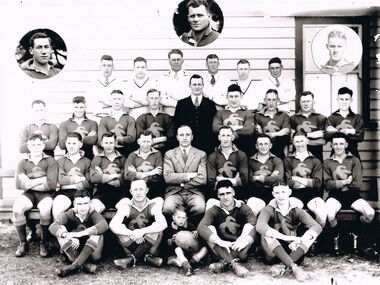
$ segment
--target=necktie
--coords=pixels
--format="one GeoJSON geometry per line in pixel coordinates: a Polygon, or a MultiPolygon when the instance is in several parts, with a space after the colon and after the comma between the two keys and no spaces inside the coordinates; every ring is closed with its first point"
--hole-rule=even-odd
{"type": "Polygon", "coordinates": [[[199,101],[198,96],[195,96],[195,100],[194,103],[195,107],[199,107],[199,101]]]}
{"type": "Polygon", "coordinates": [[[215,78],[215,76],[213,75],[211,75],[211,81],[210,81],[212,86],[213,85],[214,85],[216,81],[215,78]]]}
{"type": "Polygon", "coordinates": [[[278,88],[280,85],[280,83],[277,77],[276,80],[276,87],[278,88]]]}
{"type": "Polygon", "coordinates": [[[186,164],[188,157],[188,156],[186,151],[184,148],[182,155],[183,160],[186,164]]]}
{"type": "Polygon", "coordinates": [[[108,78],[106,78],[105,81],[105,85],[108,85],[109,83],[108,78]]]}

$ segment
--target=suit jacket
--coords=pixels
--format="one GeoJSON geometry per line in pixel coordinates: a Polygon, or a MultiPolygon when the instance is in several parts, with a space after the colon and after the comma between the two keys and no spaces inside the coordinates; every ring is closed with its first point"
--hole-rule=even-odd
{"type": "Polygon", "coordinates": [[[191,99],[191,95],[179,101],[178,100],[174,116],[174,121],[176,129],[181,125],[188,125],[192,130],[193,134],[193,138],[192,145],[197,148],[202,150],[209,154],[213,152],[217,144],[216,135],[213,133],[212,128],[213,119],[216,113],[216,106],[214,102],[204,96],[203,97],[201,103],[198,108],[195,107],[191,99]]]}
{"type": "Polygon", "coordinates": [[[197,194],[202,194],[201,190],[203,185],[206,185],[207,180],[206,161],[207,157],[205,152],[193,147],[191,147],[189,151],[188,156],[186,163],[184,161],[182,157],[181,148],[177,147],[171,150],[170,150],[165,153],[163,170],[164,172],[164,177],[165,181],[168,185],[166,191],[166,195],[174,194],[180,192],[183,188],[197,194]],[[193,173],[195,172],[199,174],[194,178],[189,181],[187,178],[187,173],[193,173]],[[183,187],[179,185],[183,183],[183,187]]]}

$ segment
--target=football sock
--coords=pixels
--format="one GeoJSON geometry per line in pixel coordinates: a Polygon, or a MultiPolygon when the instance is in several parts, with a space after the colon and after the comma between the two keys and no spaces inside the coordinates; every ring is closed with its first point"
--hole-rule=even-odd
{"type": "Polygon", "coordinates": [[[290,256],[294,262],[296,262],[305,254],[304,250],[300,247],[299,246],[296,250],[291,252],[290,256]]]}
{"type": "Polygon", "coordinates": [[[80,253],[78,257],[75,261],[78,265],[82,266],[91,255],[94,251],[94,249],[86,245],[85,245],[83,249],[80,253]]]}
{"type": "Polygon", "coordinates": [[[49,229],[48,231],[49,226],[47,225],[41,225],[41,242],[47,242],[49,237],[49,229]]]}
{"type": "Polygon", "coordinates": [[[136,259],[140,259],[144,257],[148,251],[152,246],[151,244],[147,242],[143,242],[143,243],[138,245],[134,253],[136,259]]]}
{"type": "Polygon", "coordinates": [[[273,251],[273,252],[285,265],[289,267],[292,263],[294,263],[293,259],[289,256],[281,245],[278,245],[273,251]]]}
{"type": "Polygon", "coordinates": [[[233,259],[232,255],[229,253],[228,253],[226,249],[219,246],[220,245],[215,245],[213,249],[214,249],[214,250],[217,254],[221,258],[227,262],[230,263],[233,259]]]}
{"type": "Polygon", "coordinates": [[[25,242],[26,240],[26,225],[24,224],[25,225],[15,226],[16,227],[16,231],[19,238],[20,242],[25,242]]]}

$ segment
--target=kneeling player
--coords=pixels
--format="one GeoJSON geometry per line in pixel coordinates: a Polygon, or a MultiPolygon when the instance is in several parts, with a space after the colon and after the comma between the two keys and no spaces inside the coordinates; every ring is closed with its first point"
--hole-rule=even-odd
{"type": "Polygon", "coordinates": [[[108,229],[108,225],[103,216],[94,210],[90,210],[90,193],[86,190],[78,190],[74,195],[74,207],[66,212],[62,213],[56,221],[50,225],[49,229],[52,234],[56,236],[61,248],[66,254],[68,259],[73,263],[65,267],[57,269],[57,273],[59,277],[65,277],[73,274],[77,272],[81,269],[89,273],[95,273],[96,269],[96,264],[85,263],[90,257],[95,261],[100,260],[104,239],[102,234],[108,229]]]}
{"type": "Polygon", "coordinates": [[[202,248],[197,238],[198,238],[198,234],[195,226],[187,221],[187,214],[185,208],[181,206],[179,206],[174,209],[172,217],[173,219],[172,223],[169,225],[164,234],[164,239],[168,244],[172,253],[174,250],[175,256],[169,257],[168,262],[169,265],[173,264],[184,269],[186,276],[192,275],[193,271],[193,266],[199,262],[207,253],[207,249],[204,245],[202,248]],[[189,241],[194,243],[193,248],[187,245],[185,241],[183,245],[179,244],[183,242],[178,238],[177,240],[176,235],[180,232],[187,232],[191,237],[189,241]],[[191,256],[190,260],[184,255],[191,256]]]}
{"type": "Polygon", "coordinates": [[[210,269],[215,273],[220,273],[224,271],[229,267],[240,277],[245,277],[249,271],[244,267],[238,263],[239,259],[243,261],[247,259],[249,251],[254,241],[255,233],[255,227],[257,219],[250,208],[242,202],[234,199],[235,193],[232,183],[228,180],[221,180],[216,185],[216,190],[220,203],[211,207],[206,211],[205,215],[199,224],[197,231],[202,238],[207,241],[214,254],[221,259],[221,261],[210,265],[210,269]]]}
{"type": "Polygon", "coordinates": [[[114,264],[118,267],[124,269],[135,265],[137,260],[143,259],[146,262],[159,268],[162,264],[162,259],[156,256],[162,237],[163,230],[167,227],[167,223],[162,213],[162,206],[163,202],[159,203],[155,202],[159,199],[163,199],[158,197],[154,201],[147,198],[148,189],[145,180],[134,180],[131,184],[130,190],[132,197],[131,201],[126,205],[119,208],[116,214],[110,223],[110,228],[112,232],[116,234],[119,241],[123,249],[126,254],[126,258],[114,260],[114,264]]]}
{"type": "Polygon", "coordinates": [[[58,166],[58,182],[60,186],[60,190],[55,193],[52,210],[54,220],[57,220],[60,214],[64,212],[71,206],[74,199],[75,191],[84,189],[89,190],[91,189],[90,180],[90,168],[91,162],[85,155],[83,150],[81,150],[82,144],[82,136],[78,133],[69,133],[66,138],[65,145],[68,153],[63,157],[57,160],[58,166]]]}
{"type": "Polygon", "coordinates": [[[339,254],[340,249],[338,240],[340,232],[337,222],[336,215],[342,207],[346,209],[351,208],[360,213],[360,225],[356,228],[360,231],[353,235],[354,239],[353,246],[355,251],[357,242],[356,239],[359,234],[360,238],[360,246],[364,253],[369,257],[374,257],[375,253],[373,249],[369,247],[370,224],[374,217],[375,211],[365,200],[360,197],[360,189],[362,185],[362,170],[360,160],[347,151],[348,145],[347,137],[342,133],[336,133],[332,138],[332,143],[333,155],[324,161],[324,180],[326,188],[329,192],[329,197],[326,202],[327,210],[327,219],[333,235],[334,247],[335,254],[339,254]]]}
{"type": "Polygon", "coordinates": [[[13,222],[15,226],[20,243],[15,254],[18,258],[25,255],[29,248],[26,238],[26,220],[25,213],[34,207],[38,208],[40,215],[40,222],[42,231],[40,249],[40,256],[44,257],[48,257],[48,228],[51,222],[51,210],[53,201],[52,196],[55,190],[57,183],[58,169],[56,161],[51,157],[44,154],[43,151],[45,147],[44,140],[40,134],[34,134],[28,139],[27,146],[30,153],[27,159],[22,159],[17,166],[16,179],[16,188],[24,190],[23,194],[16,198],[13,207],[13,222]]]}
{"type": "Polygon", "coordinates": [[[276,257],[284,264],[272,268],[272,277],[279,277],[285,273],[286,267],[290,268],[298,281],[304,281],[309,276],[297,265],[321,232],[322,228],[306,211],[294,205],[289,198],[292,192],[289,186],[274,186],[272,194],[274,198],[260,213],[256,226],[257,232],[261,234],[261,243],[265,256],[266,262],[273,262],[276,257]],[[297,236],[297,227],[301,224],[309,229],[300,237],[297,236]]]}

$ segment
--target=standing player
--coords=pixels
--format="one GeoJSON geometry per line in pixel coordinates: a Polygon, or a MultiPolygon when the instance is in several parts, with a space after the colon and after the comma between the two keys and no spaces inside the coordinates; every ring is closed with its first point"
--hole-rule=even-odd
{"type": "Polygon", "coordinates": [[[240,260],[244,261],[248,258],[248,253],[254,241],[256,232],[255,227],[257,219],[249,207],[242,202],[234,199],[235,192],[230,180],[222,180],[217,183],[216,188],[217,194],[220,201],[220,205],[215,205],[206,211],[205,215],[199,224],[197,231],[202,238],[207,241],[214,254],[222,261],[210,264],[211,271],[215,273],[220,273],[224,271],[229,267],[234,271],[237,276],[244,277],[250,272],[244,267],[237,262],[240,260]]]}
{"type": "Polygon", "coordinates": [[[57,185],[58,169],[56,161],[52,157],[48,156],[43,153],[44,146],[44,141],[41,134],[34,134],[28,139],[27,146],[29,153],[28,158],[21,160],[17,167],[16,176],[16,189],[25,190],[23,194],[17,197],[13,205],[13,222],[15,226],[18,237],[20,243],[15,253],[16,257],[23,257],[30,248],[26,239],[26,220],[25,213],[34,207],[38,208],[40,215],[41,233],[40,256],[44,257],[48,257],[48,228],[51,222],[51,210],[53,201],[52,196],[55,191],[57,185]]]}
{"type": "Polygon", "coordinates": [[[174,142],[173,141],[175,138],[175,132],[173,120],[168,114],[162,112],[161,99],[161,93],[156,89],[148,89],[146,96],[146,100],[148,103],[148,109],[146,113],[141,115],[137,118],[136,123],[137,136],[139,136],[143,131],[148,130],[153,133],[153,144],[154,148],[158,150],[163,154],[170,149],[174,142]]]}
{"type": "Polygon", "coordinates": [[[150,78],[147,72],[147,62],[145,58],[141,57],[134,58],[134,68],[133,66],[134,76],[126,83],[125,100],[124,105],[129,109],[128,114],[136,120],[140,115],[148,111],[148,103],[146,99],[146,95],[148,90],[155,88],[156,82],[150,78]]]}
{"type": "Polygon", "coordinates": [[[252,112],[241,106],[242,92],[239,85],[233,84],[228,87],[227,94],[226,99],[227,97],[228,104],[225,108],[225,110],[218,110],[213,120],[212,127],[214,133],[218,133],[220,128],[223,126],[229,126],[234,132],[235,143],[237,148],[245,152],[248,157],[252,154],[252,146],[253,142],[252,139],[254,131],[254,118],[252,112]]]}
{"type": "Polygon", "coordinates": [[[133,199],[124,207],[120,207],[110,223],[110,229],[117,237],[125,253],[126,257],[121,259],[114,260],[114,264],[118,267],[124,269],[128,267],[135,266],[136,262],[142,260],[154,266],[161,267],[163,260],[157,256],[157,251],[162,238],[163,232],[168,225],[162,213],[162,202],[158,202],[158,198],[151,200],[147,199],[148,188],[144,180],[135,180],[131,183],[130,192],[133,199]]]}
{"type": "Polygon", "coordinates": [[[252,189],[248,195],[249,199],[247,203],[257,217],[261,210],[261,209],[273,199],[272,192],[273,186],[283,181],[284,169],[282,160],[277,157],[270,152],[272,145],[270,137],[265,134],[260,134],[257,138],[255,146],[258,152],[249,159],[248,168],[249,166],[249,189],[252,189]]]}
{"type": "Polygon", "coordinates": [[[346,87],[341,87],[338,91],[337,101],[339,105],[339,110],[331,114],[328,118],[326,124],[326,133],[325,133],[327,140],[331,141],[331,138],[334,133],[339,132],[344,134],[347,136],[348,144],[348,151],[352,154],[360,159],[360,155],[358,151],[358,143],[363,141],[364,137],[364,125],[362,117],[358,114],[353,113],[350,107],[353,101],[352,97],[353,91],[346,87]]]}
{"type": "Polygon", "coordinates": [[[327,214],[327,211],[325,203],[322,199],[322,192],[321,188],[322,182],[322,163],[307,150],[308,139],[305,133],[300,130],[293,135],[293,143],[295,151],[284,159],[285,180],[292,190],[293,196],[299,199],[316,217],[316,221],[323,227],[325,226],[327,214]]]}
{"type": "Polygon", "coordinates": [[[116,138],[116,143],[115,147],[120,153],[126,157],[135,149],[136,130],[135,123],[134,119],[130,116],[124,112],[123,107],[124,97],[123,93],[119,90],[113,90],[110,97],[110,101],[112,108],[110,115],[106,116],[99,121],[98,136],[98,144],[100,144],[102,138],[104,133],[110,132],[114,134],[116,138]]]}
{"type": "Polygon", "coordinates": [[[292,134],[298,131],[302,131],[306,133],[308,140],[309,138],[308,150],[317,158],[323,162],[323,147],[326,143],[326,140],[324,138],[324,130],[326,122],[326,117],[314,111],[314,94],[309,91],[303,91],[300,95],[299,102],[301,110],[295,114],[290,117],[291,130],[292,134]]]}
{"type": "Polygon", "coordinates": [[[256,113],[255,118],[256,129],[258,133],[264,133],[268,135],[272,140],[273,148],[272,146],[271,152],[279,158],[284,159],[285,157],[285,152],[287,152],[287,146],[290,140],[290,125],[289,116],[284,112],[278,110],[277,106],[279,101],[278,92],[274,89],[268,89],[265,95],[265,99],[266,107],[260,112],[256,113]]]}
{"type": "Polygon", "coordinates": [[[44,153],[50,156],[54,157],[54,149],[56,148],[58,141],[58,128],[54,124],[50,124],[46,122],[46,105],[44,101],[40,100],[34,100],[31,105],[33,113],[33,122],[25,127],[22,131],[20,137],[20,144],[19,149],[20,153],[28,153],[29,151],[27,146],[28,138],[34,134],[39,134],[42,136],[45,147],[44,149],[44,153]]]}
{"type": "Polygon", "coordinates": [[[161,92],[162,98],[161,102],[164,108],[163,111],[164,112],[173,117],[178,100],[185,98],[190,92],[189,87],[189,77],[185,71],[182,68],[184,62],[183,55],[182,51],[178,49],[172,49],[168,54],[170,69],[167,73],[160,77],[157,81],[157,89],[161,92]]]}
{"type": "Polygon", "coordinates": [[[59,129],[59,145],[62,150],[67,150],[66,145],[66,139],[68,134],[74,132],[79,133],[82,138],[82,148],[81,148],[84,152],[85,156],[91,160],[94,156],[93,151],[93,147],[97,142],[97,138],[98,126],[96,122],[87,118],[86,113],[86,99],[82,96],[77,96],[72,99],[73,107],[73,113],[72,117],[65,121],[60,124],[59,129]]]}
{"type": "Polygon", "coordinates": [[[232,129],[228,126],[222,126],[219,130],[218,138],[220,142],[220,146],[207,158],[207,175],[209,188],[216,198],[215,187],[218,181],[225,180],[230,180],[235,188],[236,189],[236,195],[237,199],[247,199],[248,197],[246,187],[248,183],[248,171],[247,156],[233,144],[234,136],[232,129]]]}
{"type": "Polygon", "coordinates": [[[243,96],[242,101],[242,106],[246,107],[250,111],[256,112],[256,111],[261,109],[260,102],[260,98],[258,93],[257,95],[257,89],[250,75],[251,70],[249,61],[245,59],[238,60],[237,67],[238,79],[235,83],[241,88],[243,96]]]}
{"type": "Polygon", "coordinates": [[[159,151],[155,150],[152,146],[153,136],[150,131],[143,131],[139,136],[137,142],[140,147],[139,149],[131,153],[128,157],[125,164],[125,168],[124,177],[126,181],[144,180],[150,190],[149,195],[150,198],[160,197],[164,197],[164,187],[162,171],[163,162],[162,155],[159,151]]]}
{"type": "Polygon", "coordinates": [[[91,160],[84,156],[84,152],[80,149],[82,146],[82,136],[78,133],[67,133],[65,145],[67,150],[67,154],[57,160],[58,166],[58,182],[61,188],[55,194],[52,210],[54,220],[57,220],[60,214],[66,211],[71,205],[74,199],[75,191],[84,189],[90,191],[92,188],[90,184],[90,172],[91,160]]]}
{"type": "Polygon", "coordinates": [[[86,189],[82,189],[75,192],[74,197],[73,208],[61,214],[55,222],[50,225],[49,229],[52,234],[57,237],[60,247],[65,253],[72,263],[55,271],[59,277],[66,277],[76,273],[81,269],[89,273],[95,273],[97,266],[87,262],[91,257],[93,261],[98,261],[101,257],[104,241],[103,233],[108,230],[108,224],[102,215],[91,209],[90,202],[90,194],[86,189]]]}
{"type": "Polygon", "coordinates": [[[95,156],[91,163],[91,167],[90,171],[91,181],[93,184],[97,184],[97,190],[91,202],[91,207],[101,214],[106,209],[117,207],[118,202],[127,197],[127,191],[125,191],[125,182],[123,178],[124,174],[125,157],[120,154],[115,148],[116,139],[113,133],[105,133],[100,140],[101,145],[104,151],[97,156],[95,156]]]}
{"type": "Polygon", "coordinates": [[[322,231],[321,226],[304,210],[293,204],[290,198],[292,191],[288,186],[274,186],[272,191],[274,199],[261,211],[256,226],[257,232],[261,234],[261,243],[265,256],[266,262],[273,262],[276,256],[282,263],[280,266],[273,266],[271,269],[273,277],[280,277],[285,273],[286,268],[290,268],[298,281],[304,281],[309,277],[299,265],[302,261],[304,256],[310,247],[322,231]],[[300,238],[297,234],[297,229],[300,225],[304,225],[308,229],[300,238]]]}
{"type": "Polygon", "coordinates": [[[222,110],[228,103],[226,99],[227,90],[231,82],[228,78],[219,73],[219,67],[220,63],[219,58],[216,54],[209,54],[206,58],[206,62],[207,72],[204,77],[204,87],[203,91],[206,97],[210,99],[215,102],[217,110],[222,110]]]}
{"type": "Polygon", "coordinates": [[[348,147],[347,137],[342,133],[336,133],[332,139],[332,146],[333,154],[330,158],[325,160],[323,165],[324,183],[327,191],[329,191],[329,197],[326,202],[327,212],[327,218],[333,237],[335,254],[339,254],[340,249],[339,242],[339,237],[341,234],[336,215],[342,207],[343,209],[351,208],[360,213],[360,222],[353,235],[354,239],[354,250],[357,250],[356,246],[357,242],[356,239],[359,235],[359,245],[365,254],[369,257],[371,252],[375,251],[369,247],[370,224],[375,216],[375,211],[365,200],[360,197],[360,190],[362,186],[362,168],[359,159],[347,151],[348,147]]]}

